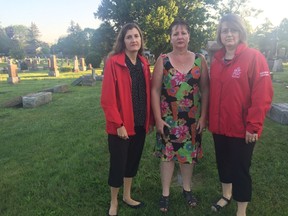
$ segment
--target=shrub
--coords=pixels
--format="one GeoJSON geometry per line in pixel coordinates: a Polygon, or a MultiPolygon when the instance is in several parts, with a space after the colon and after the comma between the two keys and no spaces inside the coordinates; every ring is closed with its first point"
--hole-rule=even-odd
{"type": "Polygon", "coordinates": [[[101,56],[95,52],[91,52],[86,56],[85,61],[86,65],[92,64],[92,67],[95,68],[99,68],[100,66],[100,64],[102,60],[101,56]]]}
{"type": "Polygon", "coordinates": [[[72,67],[64,66],[60,68],[60,72],[71,72],[72,71],[72,67]]]}
{"type": "Polygon", "coordinates": [[[26,62],[22,62],[21,61],[20,66],[21,71],[26,70],[28,70],[28,66],[26,62]]]}

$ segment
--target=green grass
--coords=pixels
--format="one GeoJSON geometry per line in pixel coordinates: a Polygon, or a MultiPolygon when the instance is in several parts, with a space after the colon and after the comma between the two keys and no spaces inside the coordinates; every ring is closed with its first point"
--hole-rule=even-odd
{"type": "MultiPolygon", "coordinates": [[[[48,77],[47,72],[19,73],[21,83],[14,85],[7,84],[6,74],[0,74],[0,106],[12,98],[61,84],[69,84],[69,92],[65,93],[54,93],[52,103],[32,109],[16,108],[0,108],[0,216],[6,216],[79,216],[105,216],[109,203],[110,192],[107,182],[109,159],[105,129],[105,120],[100,106],[101,82],[97,81],[94,87],[74,86],[70,84],[83,73],[61,73],[60,77],[48,77]]],[[[266,118],[263,134],[255,149],[251,171],[253,179],[253,198],[246,215],[261,216],[288,215],[288,183],[287,154],[288,126],[278,124],[266,118]]],[[[193,179],[193,189],[200,202],[198,208],[190,209],[186,206],[176,179],[176,171],[171,190],[171,203],[168,215],[175,216],[182,216],[191,215],[204,216],[215,215],[210,210],[210,206],[220,195],[220,189],[215,162],[213,143],[209,132],[205,132],[203,141],[204,157],[195,168],[193,179]]],[[[129,209],[120,201],[119,205],[119,215],[132,216],[159,215],[158,202],[161,191],[161,186],[159,172],[159,160],[152,156],[154,144],[154,134],[149,134],[147,138],[139,171],[133,185],[133,194],[136,199],[143,200],[146,204],[145,208],[137,210],[129,209]]],[[[288,102],[287,90],[283,82],[288,83],[288,71],[273,76],[283,81],[273,83],[275,91],[274,102],[288,102]]],[[[217,215],[235,215],[236,203],[233,203],[217,215]]],[[[122,190],[119,199],[121,200],[122,190]]]]}

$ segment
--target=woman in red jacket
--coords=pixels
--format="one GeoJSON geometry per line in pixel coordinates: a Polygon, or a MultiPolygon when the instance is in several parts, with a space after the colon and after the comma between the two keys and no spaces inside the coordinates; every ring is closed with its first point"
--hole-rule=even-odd
{"type": "Polygon", "coordinates": [[[266,113],[269,109],[272,101],[273,92],[269,69],[265,58],[259,51],[249,48],[246,43],[246,32],[240,18],[232,13],[223,17],[220,21],[217,34],[217,41],[223,48],[216,52],[211,62],[210,75],[209,129],[213,134],[218,172],[220,181],[222,186],[222,197],[212,206],[212,210],[216,211],[220,210],[229,203],[232,197],[238,203],[237,216],[245,216],[248,203],[251,199],[252,190],[251,177],[249,171],[254,147],[261,134],[266,113]]]}
{"type": "Polygon", "coordinates": [[[150,119],[151,115],[150,102],[150,72],[149,65],[145,57],[142,56],[143,48],[143,37],[140,29],[135,23],[127,23],[120,31],[113,49],[112,53],[107,60],[104,69],[104,77],[102,87],[101,105],[104,111],[106,119],[106,130],[108,134],[108,141],[110,156],[110,166],[108,182],[111,190],[111,200],[108,215],[117,215],[118,201],[118,195],[119,189],[124,183],[123,201],[126,205],[132,208],[138,208],[143,206],[143,203],[135,200],[131,198],[131,192],[132,178],[136,175],[141,157],[146,135],[150,128],[150,119]]]}

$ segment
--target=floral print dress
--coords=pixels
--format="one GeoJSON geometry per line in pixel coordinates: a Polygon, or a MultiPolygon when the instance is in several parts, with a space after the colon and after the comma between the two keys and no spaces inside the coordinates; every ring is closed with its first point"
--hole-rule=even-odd
{"type": "Polygon", "coordinates": [[[166,135],[160,136],[157,133],[157,140],[155,150],[155,154],[164,161],[169,161],[173,160],[182,163],[192,163],[197,161],[197,159],[202,157],[201,138],[201,134],[197,133],[196,128],[197,120],[199,119],[201,111],[200,102],[201,100],[199,87],[201,71],[201,58],[196,53],[194,65],[186,75],[176,70],[172,65],[167,54],[163,54],[163,77],[160,104],[162,119],[170,125],[169,131],[166,135]]]}

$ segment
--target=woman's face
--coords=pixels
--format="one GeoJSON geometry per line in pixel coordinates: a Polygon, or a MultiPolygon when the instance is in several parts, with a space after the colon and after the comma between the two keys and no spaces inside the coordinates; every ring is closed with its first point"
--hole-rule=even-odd
{"type": "Polygon", "coordinates": [[[136,28],[134,28],[132,29],[127,31],[127,32],[124,38],[125,48],[126,51],[131,52],[138,52],[140,50],[141,46],[141,36],[139,32],[136,28]]]}
{"type": "Polygon", "coordinates": [[[238,30],[230,26],[227,22],[223,22],[221,28],[220,32],[221,40],[222,44],[226,47],[224,48],[236,48],[237,46],[240,42],[240,34],[238,30]]]}
{"type": "Polygon", "coordinates": [[[189,39],[190,41],[190,36],[188,32],[186,27],[183,25],[177,25],[173,27],[171,32],[171,36],[170,40],[173,47],[178,48],[186,48],[188,47],[189,39]]]}

